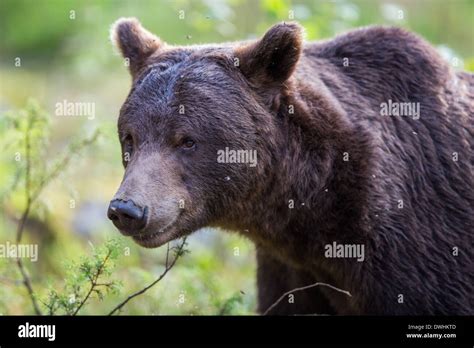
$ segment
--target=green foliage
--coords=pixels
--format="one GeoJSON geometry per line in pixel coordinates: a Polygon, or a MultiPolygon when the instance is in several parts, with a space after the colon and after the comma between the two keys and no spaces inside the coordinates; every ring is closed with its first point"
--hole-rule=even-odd
{"type": "Polygon", "coordinates": [[[225,301],[222,305],[221,309],[219,313],[221,315],[227,315],[239,313],[237,311],[237,307],[243,304],[243,300],[242,295],[241,293],[236,293],[225,301]]]}
{"type": "Polygon", "coordinates": [[[111,293],[118,294],[122,284],[116,280],[111,280],[112,271],[115,267],[117,258],[119,257],[122,246],[121,242],[116,239],[110,239],[105,245],[98,247],[92,246],[92,256],[82,256],[79,262],[69,262],[66,268],[67,270],[64,285],[61,291],[54,289],[50,289],[47,299],[43,303],[49,315],[61,314],[72,315],[77,315],[82,308],[87,305],[90,300],[94,298],[102,301],[106,295],[111,293]]]}
{"type": "Polygon", "coordinates": [[[28,186],[28,190],[35,190],[31,185],[36,188],[39,184],[39,179],[38,175],[44,176],[45,171],[45,166],[43,161],[45,150],[47,146],[49,127],[50,124],[48,115],[45,111],[41,109],[36,101],[30,99],[25,108],[18,111],[11,111],[6,113],[0,131],[0,145],[5,151],[12,150],[17,165],[6,168],[8,170],[15,170],[15,174],[12,177],[14,180],[4,187],[0,194],[0,198],[2,198],[10,193],[22,182],[29,180],[28,186]]]}
{"type": "Polygon", "coordinates": [[[30,99],[25,108],[17,111],[10,111],[5,114],[5,125],[0,129],[1,147],[7,150],[16,149],[14,156],[15,165],[5,169],[15,171],[14,175],[10,176],[15,179],[1,191],[0,199],[13,192],[19,184],[23,183],[24,189],[24,197],[27,202],[36,200],[41,192],[50,182],[58,177],[68,166],[73,158],[82,153],[85,148],[96,142],[100,131],[95,131],[90,137],[74,139],[70,142],[63,154],[50,160],[48,152],[48,144],[51,124],[49,114],[39,106],[35,100],[30,99]]]}
{"type": "MultiPolygon", "coordinates": [[[[3,199],[16,193],[23,197],[24,201],[21,207],[15,207],[22,213],[16,231],[15,239],[17,244],[21,244],[26,224],[33,210],[34,205],[40,194],[49,183],[65,170],[72,158],[78,154],[87,146],[93,143],[97,137],[97,131],[92,137],[71,142],[63,156],[56,160],[49,162],[46,154],[49,126],[49,115],[39,107],[37,102],[30,100],[24,109],[14,112],[8,112],[5,117],[6,121],[1,129],[3,142],[6,148],[10,146],[16,148],[15,159],[17,166],[7,168],[14,172],[14,180],[11,186],[1,190],[3,199]]],[[[101,297],[103,293],[98,287],[103,286],[109,290],[114,288],[114,284],[109,284],[98,285],[97,281],[99,277],[109,272],[105,260],[116,258],[116,252],[113,243],[108,243],[106,247],[107,253],[103,263],[99,262],[104,249],[98,250],[94,255],[94,262],[84,261],[81,265],[82,275],[91,282],[91,289],[81,302],[74,314],[86,303],[91,294],[101,297]]],[[[21,282],[26,288],[36,314],[42,314],[37,302],[38,296],[34,291],[30,276],[22,260],[19,258],[15,260],[22,280],[21,282]]],[[[58,309],[63,308],[67,314],[74,308],[74,301],[66,301],[63,295],[52,291],[48,305],[51,315],[58,309]]],[[[76,291],[70,296],[81,295],[80,276],[71,286],[76,291]]]]}
{"type": "Polygon", "coordinates": [[[467,71],[472,72],[474,72],[474,57],[471,58],[465,61],[464,67],[467,71]]]}

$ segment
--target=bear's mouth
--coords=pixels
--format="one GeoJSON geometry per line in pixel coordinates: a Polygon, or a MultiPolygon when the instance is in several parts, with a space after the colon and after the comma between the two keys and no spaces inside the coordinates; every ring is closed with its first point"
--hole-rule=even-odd
{"type": "Polygon", "coordinates": [[[179,215],[176,218],[164,227],[156,231],[152,232],[147,232],[145,231],[136,235],[132,236],[133,240],[138,244],[143,247],[148,248],[155,248],[180,237],[182,235],[176,227],[176,225],[179,215]]]}
{"type": "Polygon", "coordinates": [[[166,243],[175,239],[174,234],[166,232],[161,232],[157,231],[152,233],[144,233],[133,236],[132,237],[135,242],[141,246],[147,248],[153,248],[158,247],[166,243]]]}

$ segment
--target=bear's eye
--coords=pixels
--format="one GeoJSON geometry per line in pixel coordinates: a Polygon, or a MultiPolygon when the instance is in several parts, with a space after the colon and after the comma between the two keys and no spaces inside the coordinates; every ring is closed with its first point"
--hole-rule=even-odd
{"type": "Polygon", "coordinates": [[[185,149],[193,149],[195,146],[196,145],[194,140],[190,138],[184,138],[182,142],[182,147],[185,149]]]}
{"type": "Polygon", "coordinates": [[[154,64],[152,67],[159,72],[162,72],[168,69],[169,67],[169,65],[165,63],[156,63],[158,64],[154,64]]]}
{"type": "Polygon", "coordinates": [[[133,151],[133,139],[131,135],[127,135],[123,140],[123,163],[125,167],[126,167],[131,158],[133,151]]]}

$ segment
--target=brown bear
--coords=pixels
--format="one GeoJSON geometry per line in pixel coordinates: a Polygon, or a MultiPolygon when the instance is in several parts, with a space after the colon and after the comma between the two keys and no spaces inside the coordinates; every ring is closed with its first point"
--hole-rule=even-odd
{"type": "Polygon", "coordinates": [[[257,41],[189,46],[170,46],[143,28],[136,19],[120,19],[112,28],[113,39],[125,58],[132,76],[132,88],[121,109],[118,124],[125,174],[119,190],[109,205],[108,215],[118,229],[144,247],[156,247],[206,226],[237,232],[249,237],[257,247],[259,312],[273,314],[362,314],[397,315],[474,314],[474,213],[473,150],[474,76],[464,72],[454,72],[430,45],[415,35],[399,28],[372,27],[356,30],[327,41],[303,42],[301,27],[295,23],[280,23],[271,28],[257,41]],[[287,291],[307,286],[305,291],[297,291],[277,301],[287,291]],[[245,161],[249,152],[256,152],[254,164],[245,161]],[[319,281],[335,287],[314,286],[319,281]]]}

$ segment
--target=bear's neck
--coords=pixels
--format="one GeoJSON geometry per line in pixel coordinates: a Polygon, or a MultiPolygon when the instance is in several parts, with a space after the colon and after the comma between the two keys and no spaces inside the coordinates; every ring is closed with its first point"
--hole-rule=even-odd
{"type": "Polygon", "coordinates": [[[367,227],[369,191],[370,169],[369,163],[371,156],[369,142],[359,130],[357,135],[342,109],[332,97],[323,91],[316,94],[309,89],[295,96],[290,93],[283,97],[279,112],[286,112],[291,104],[295,113],[281,115],[286,123],[283,128],[279,152],[285,154],[278,167],[271,172],[275,175],[268,182],[267,195],[254,204],[253,212],[247,212],[254,217],[253,225],[255,229],[253,238],[257,246],[269,250],[285,260],[292,260],[296,266],[311,263],[319,265],[324,261],[324,246],[333,243],[363,243],[367,227]]]}

